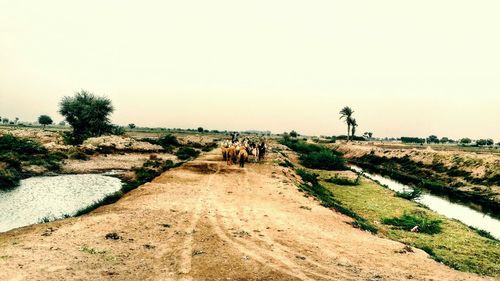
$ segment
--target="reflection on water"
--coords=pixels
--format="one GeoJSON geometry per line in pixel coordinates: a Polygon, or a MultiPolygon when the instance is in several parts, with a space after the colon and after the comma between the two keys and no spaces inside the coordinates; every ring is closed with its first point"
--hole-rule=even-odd
{"type": "Polygon", "coordinates": [[[122,184],[120,180],[116,178],[101,175],[89,174],[83,175],[66,175],[51,177],[35,177],[22,180],[20,186],[8,191],[0,191],[0,232],[23,226],[34,224],[39,222],[44,219],[58,219],[67,216],[72,216],[79,210],[121,189],[122,184]]]}
{"type": "MultiPolygon", "coordinates": [[[[500,240],[500,220],[494,218],[489,215],[473,209],[467,206],[452,202],[443,197],[441,197],[428,193],[424,192],[421,197],[415,200],[416,201],[426,206],[430,209],[449,218],[456,219],[467,225],[490,232],[491,235],[500,240]]],[[[371,174],[364,171],[359,167],[355,166],[351,166],[352,169],[358,172],[363,172],[366,177],[377,181],[386,186],[390,189],[397,192],[408,191],[413,190],[408,186],[395,181],[376,174],[371,174]]]]}

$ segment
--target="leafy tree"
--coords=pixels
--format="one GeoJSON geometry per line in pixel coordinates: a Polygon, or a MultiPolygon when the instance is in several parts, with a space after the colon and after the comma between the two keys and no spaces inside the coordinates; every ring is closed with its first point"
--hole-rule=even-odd
{"type": "Polygon", "coordinates": [[[57,124],[60,126],[65,126],[66,124],[66,122],[65,121],[61,121],[57,124]]]}
{"type": "Polygon", "coordinates": [[[401,137],[401,142],[404,143],[417,143],[421,144],[425,142],[425,140],[424,138],[412,137],[401,137]]]}
{"type": "Polygon", "coordinates": [[[494,143],[492,139],[480,139],[476,141],[476,144],[480,146],[493,145],[493,143],[494,143]]]}
{"type": "Polygon", "coordinates": [[[5,124],[9,123],[9,119],[4,117],[2,120],[3,123],[5,124]]]}
{"type": "Polygon", "coordinates": [[[294,138],[297,138],[298,137],[298,133],[294,130],[292,130],[289,135],[294,138]]]}
{"type": "Polygon", "coordinates": [[[47,115],[40,115],[38,119],[38,123],[42,124],[45,130],[46,125],[49,125],[53,123],[53,120],[47,115]]]}
{"type": "Polygon", "coordinates": [[[446,143],[450,142],[450,139],[447,137],[442,137],[440,141],[442,143],[446,143]]]}
{"type": "Polygon", "coordinates": [[[59,113],[65,117],[67,122],[71,125],[73,129],[71,141],[75,143],[81,143],[86,139],[90,137],[95,137],[110,133],[112,132],[113,128],[112,124],[110,123],[109,116],[114,110],[111,102],[112,101],[105,97],[99,97],[85,90],[82,90],[71,97],[69,96],[64,97],[60,103],[60,108],[59,113]]]}
{"type": "Polygon", "coordinates": [[[197,131],[201,133],[205,131],[204,130],[202,127],[198,127],[197,131]]]}
{"type": "Polygon", "coordinates": [[[19,118],[17,117],[15,117],[15,121],[14,121],[16,125],[19,121],[19,118]]]}
{"type": "Polygon", "coordinates": [[[137,128],[135,127],[137,126],[133,123],[129,124],[128,123],[128,127],[131,129],[137,128]]]}
{"type": "Polygon", "coordinates": [[[473,141],[469,138],[463,138],[460,140],[460,144],[469,144],[473,141]]]}
{"type": "Polygon", "coordinates": [[[352,115],[354,112],[350,107],[346,106],[347,107],[342,108],[340,112],[338,113],[341,115],[340,119],[344,119],[347,125],[347,141],[349,141],[349,136],[351,129],[351,121],[352,115]]]}
{"type": "Polygon", "coordinates": [[[476,144],[480,146],[482,146],[486,145],[486,140],[482,139],[480,139],[476,141],[476,144]]]}
{"type": "Polygon", "coordinates": [[[351,129],[352,135],[352,137],[355,137],[356,127],[358,126],[357,122],[355,118],[351,118],[351,121],[350,119],[352,130],[351,129]]]}
{"type": "Polygon", "coordinates": [[[434,135],[432,135],[428,137],[427,140],[428,143],[439,143],[439,138],[436,136],[434,135]]]}

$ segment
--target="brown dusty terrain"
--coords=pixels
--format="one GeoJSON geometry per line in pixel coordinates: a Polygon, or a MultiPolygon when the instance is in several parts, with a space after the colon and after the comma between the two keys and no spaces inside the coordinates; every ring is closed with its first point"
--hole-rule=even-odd
{"type": "Polygon", "coordinates": [[[218,149],[180,167],[164,173],[153,181],[129,193],[115,204],[102,207],[87,215],[46,224],[31,226],[0,234],[0,280],[409,280],[489,280],[472,274],[455,271],[430,259],[423,251],[414,249],[415,253],[400,253],[404,245],[390,240],[386,240],[354,228],[348,224],[352,219],[320,206],[313,198],[306,198],[284,174],[283,169],[269,162],[265,164],[250,164],[244,169],[227,165],[221,161],[218,149]],[[114,231],[122,238],[118,240],[106,240],[105,235],[114,231]]]}
{"type": "Polygon", "coordinates": [[[151,154],[137,153],[128,153],[124,154],[113,154],[105,155],[103,154],[89,157],[89,160],[82,160],[70,159],[64,160],[64,164],[62,167],[62,173],[93,173],[114,170],[129,170],[135,167],[139,167],[153,155],[159,159],[176,161],[177,157],[174,155],[166,153],[155,153],[151,154]]]}

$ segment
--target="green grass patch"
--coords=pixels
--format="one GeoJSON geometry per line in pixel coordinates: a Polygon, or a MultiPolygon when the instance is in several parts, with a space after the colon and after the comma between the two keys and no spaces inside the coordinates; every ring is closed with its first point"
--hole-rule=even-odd
{"type": "Polygon", "coordinates": [[[331,177],[326,180],[327,182],[339,185],[348,186],[356,186],[360,184],[360,175],[358,175],[356,179],[351,179],[347,177],[342,177],[337,175],[337,174],[332,177],[331,177]]]}
{"type": "MultiPolygon", "coordinates": [[[[439,225],[441,229],[439,233],[431,235],[419,232],[415,233],[401,228],[381,223],[376,224],[380,236],[401,242],[426,251],[432,258],[458,270],[492,276],[500,276],[500,264],[496,261],[500,260],[500,243],[492,239],[479,235],[477,231],[457,221],[448,219],[428,209],[421,207],[417,203],[394,196],[394,192],[368,180],[362,180],[360,185],[355,188],[333,184],[325,181],[331,177],[331,172],[320,171],[320,183],[329,190],[337,201],[350,210],[372,222],[381,222],[387,218],[400,218],[406,214],[417,215],[425,218],[429,221],[442,221],[439,225]]],[[[413,221],[411,224],[420,222],[413,221]]]]}
{"type": "Polygon", "coordinates": [[[354,219],[352,226],[368,231],[372,233],[377,233],[378,231],[377,227],[373,226],[370,222],[349,208],[343,205],[340,201],[336,200],[332,192],[319,183],[318,179],[319,175],[314,173],[311,173],[303,169],[297,169],[296,172],[302,179],[306,183],[299,185],[299,190],[317,198],[321,203],[321,205],[328,208],[332,208],[338,211],[343,214],[348,216],[354,219]]]}
{"type": "Polygon", "coordinates": [[[101,250],[87,246],[88,245],[82,245],[79,250],[84,253],[90,254],[93,255],[100,255],[105,254],[108,252],[105,250],[101,250]]]}
{"type": "Polygon", "coordinates": [[[333,150],[321,145],[308,143],[302,140],[287,138],[283,138],[280,143],[288,147],[299,154],[299,158],[302,165],[308,168],[314,169],[333,170],[346,170],[347,168],[344,160],[340,152],[333,150]]]}
{"type": "Polygon", "coordinates": [[[442,229],[441,226],[442,220],[436,219],[432,219],[428,217],[424,214],[405,214],[401,215],[403,216],[392,218],[384,218],[382,221],[384,224],[391,225],[403,230],[410,231],[417,226],[417,230],[419,233],[432,234],[436,234],[440,233],[442,229]]]}
{"type": "Polygon", "coordinates": [[[295,166],[294,164],[287,159],[286,159],[283,161],[278,163],[279,166],[289,168],[294,168],[295,166]]]}

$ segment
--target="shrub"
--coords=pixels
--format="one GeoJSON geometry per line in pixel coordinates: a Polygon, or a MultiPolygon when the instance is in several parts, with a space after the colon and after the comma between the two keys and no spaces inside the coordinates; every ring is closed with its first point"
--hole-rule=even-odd
{"type": "Polygon", "coordinates": [[[213,150],[214,149],[218,147],[216,146],[218,146],[216,142],[213,142],[206,144],[202,147],[202,151],[204,152],[208,152],[213,150]]]}
{"type": "Polygon", "coordinates": [[[33,140],[22,138],[18,138],[11,135],[0,136],[0,188],[6,188],[15,186],[19,184],[19,180],[30,175],[23,171],[21,163],[25,162],[31,165],[37,165],[42,166],[49,170],[58,170],[60,167],[59,163],[63,157],[56,153],[50,153],[41,145],[33,140]]]}
{"type": "Polygon", "coordinates": [[[355,186],[360,184],[360,175],[358,175],[356,179],[352,179],[345,177],[339,177],[338,175],[334,175],[336,176],[330,178],[326,180],[327,182],[339,185],[351,186],[355,186]]]}
{"type": "Polygon", "coordinates": [[[347,169],[347,168],[340,152],[332,150],[320,145],[307,143],[301,140],[287,138],[283,138],[280,142],[281,144],[285,145],[296,152],[301,156],[299,157],[301,164],[308,168],[318,169],[333,170],[343,170],[347,169]]]}
{"type": "Polygon", "coordinates": [[[442,220],[434,220],[429,218],[422,214],[406,214],[406,213],[398,218],[384,218],[382,221],[384,224],[391,225],[403,230],[410,231],[415,227],[418,226],[418,232],[428,234],[437,234],[441,232],[441,226],[442,220]]]}
{"type": "Polygon", "coordinates": [[[121,126],[114,126],[116,125],[112,126],[111,133],[113,135],[124,135],[126,132],[125,128],[121,126]]]}
{"type": "Polygon", "coordinates": [[[283,160],[285,161],[279,163],[278,165],[283,167],[290,168],[294,168],[295,166],[294,164],[287,159],[283,160]]]}
{"type": "Polygon", "coordinates": [[[294,151],[298,153],[308,153],[321,151],[321,150],[325,148],[315,144],[309,144],[299,140],[287,138],[285,137],[279,142],[282,144],[288,147],[294,151]]]}
{"type": "Polygon", "coordinates": [[[188,141],[187,146],[188,146],[199,149],[203,148],[204,146],[203,144],[196,142],[188,141]]]}
{"type": "Polygon", "coordinates": [[[69,156],[70,159],[81,160],[87,160],[89,159],[88,155],[80,151],[74,151],[76,152],[72,152],[69,156]]]}
{"type": "Polygon", "coordinates": [[[500,241],[493,236],[490,232],[480,229],[479,229],[473,227],[469,227],[472,229],[478,234],[483,237],[489,239],[493,240],[494,241],[500,242],[500,241]]]}
{"type": "Polygon", "coordinates": [[[171,134],[166,134],[158,139],[157,144],[161,145],[162,147],[166,149],[173,146],[180,146],[180,144],[175,136],[171,134]]]}
{"type": "Polygon", "coordinates": [[[2,188],[6,188],[18,185],[19,183],[20,177],[21,179],[19,172],[15,169],[8,167],[9,168],[0,169],[0,189],[2,188]]]}
{"type": "Polygon", "coordinates": [[[190,158],[196,158],[200,153],[200,152],[190,147],[181,147],[176,153],[175,155],[181,160],[186,160],[190,158]]]}
{"type": "Polygon", "coordinates": [[[323,149],[323,150],[306,154],[302,154],[299,158],[301,162],[305,167],[317,169],[330,170],[343,170],[347,169],[344,160],[339,156],[332,152],[331,150],[323,149]]]}
{"type": "Polygon", "coordinates": [[[32,140],[23,138],[18,138],[11,135],[5,135],[0,137],[0,153],[10,152],[22,154],[27,155],[39,154],[43,154],[47,153],[47,149],[38,143],[32,140]]]}
{"type": "Polygon", "coordinates": [[[409,200],[413,200],[421,197],[423,191],[419,188],[415,188],[411,191],[396,192],[396,196],[402,198],[409,200]]]}

